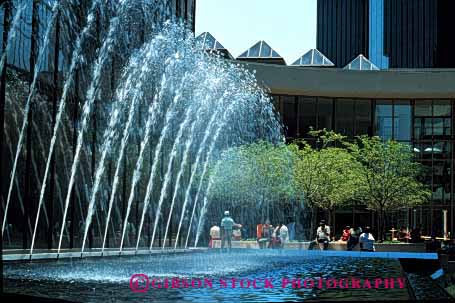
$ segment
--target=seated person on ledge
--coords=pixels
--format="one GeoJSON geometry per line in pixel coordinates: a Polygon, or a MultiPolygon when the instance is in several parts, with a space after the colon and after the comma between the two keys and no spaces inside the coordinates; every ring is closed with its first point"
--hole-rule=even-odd
{"type": "Polygon", "coordinates": [[[375,240],[372,234],[371,233],[370,228],[368,225],[365,229],[364,233],[361,234],[359,238],[359,240],[361,251],[366,251],[373,252],[375,251],[375,247],[374,244],[375,240]]]}

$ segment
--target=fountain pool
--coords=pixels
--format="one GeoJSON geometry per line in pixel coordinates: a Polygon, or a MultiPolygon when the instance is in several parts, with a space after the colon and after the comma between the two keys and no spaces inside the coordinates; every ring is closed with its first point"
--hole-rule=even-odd
{"type": "Polygon", "coordinates": [[[71,259],[48,262],[41,262],[6,264],[4,270],[5,279],[4,286],[6,292],[10,292],[55,298],[73,301],[96,302],[176,302],[246,301],[250,302],[279,301],[299,301],[307,299],[326,300],[373,300],[377,298],[395,300],[410,300],[409,290],[405,282],[404,274],[398,259],[363,258],[326,256],[317,252],[281,250],[234,250],[227,252],[215,251],[143,256],[84,259],[71,259]],[[132,275],[147,275],[148,283],[144,279],[131,281],[132,275]],[[385,279],[394,278],[394,288],[386,287],[385,279]],[[383,280],[375,285],[378,278],[383,280]]]}

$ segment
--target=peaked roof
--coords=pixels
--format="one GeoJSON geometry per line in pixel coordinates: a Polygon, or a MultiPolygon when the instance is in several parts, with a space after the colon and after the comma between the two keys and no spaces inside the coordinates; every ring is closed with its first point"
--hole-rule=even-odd
{"type": "Polygon", "coordinates": [[[360,55],[351,61],[348,65],[344,67],[344,69],[357,70],[379,70],[379,68],[371,62],[371,61],[361,54],[360,55]]]}
{"type": "Polygon", "coordinates": [[[196,41],[200,43],[201,43],[202,50],[203,49],[209,51],[215,51],[221,53],[224,57],[228,58],[233,59],[232,55],[229,52],[218,40],[216,40],[212,34],[208,32],[202,32],[197,38],[196,36],[196,41]]]}
{"type": "Polygon", "coordinates": [[[250,48],[240,55],[238,58],[270,58],[283,59],[278,53],[269,46],[266,42],[261,40],[255,44],[250,48]]]}
{"type": "Polygon", "coordinates": [[[203,32],[197,37],[196,38],[197,41],[202,43],[203,48],[206,49],[225,49],[223,45],[216,40],[213,36],[213,35],[208,32],[203,32]]]}
{"type": "Polygon", "coordinates": [[[311,49],[298,59],[291,65],[296,66],[334,66],[333,62],[332,62],[324,55],[318,50],[316,49],[311,49]]]}

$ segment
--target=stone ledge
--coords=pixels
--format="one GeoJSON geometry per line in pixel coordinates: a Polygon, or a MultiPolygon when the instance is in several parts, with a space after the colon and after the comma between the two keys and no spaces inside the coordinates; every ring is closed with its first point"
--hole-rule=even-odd
{"type": "MultiPolygon", "coordinates": [[[[407,243],[393,244],[375,243],[376,252],[418,252],[422,253],[426,252],[425,247],[423,243],[407,243]]],[[[253,241],[232,241],[232,248],[240,248],[255,249],[259,249],[258,241],[253,241]]],[[[307,241],[308,242],[290,242],[285,245],[284,249],[297,249],[308,250],[311,242],[307,241]]],[[[346,251],[346,242],[329,242],[329,250],[346,251]]],[[[214,248],[221,248],[221,240],[213,240],[214,248]]],[[[354,249],[354,251],[361,251],[358,244],[354,249]]],[[[316,244],[312,249],[318,249],[316,244]]]]}

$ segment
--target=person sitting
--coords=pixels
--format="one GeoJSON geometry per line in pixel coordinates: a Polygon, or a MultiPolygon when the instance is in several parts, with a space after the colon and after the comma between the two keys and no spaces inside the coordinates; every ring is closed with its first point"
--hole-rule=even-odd
{"type": "Polygon", "coordinates": [[[348,240],[350,236],[350,228],[351,230],[350,226],[346,226],[343,230],[342,237],[339,239],[342,241],[346,241],[344,242],[348,241],[348,240]]]}
{"type": "Polygon", "coordinates": [[[214,240],[220,240],[220,227],[216,225],[215,225],[211,227],[210,231],[210,235],[209,248],[214,248],[214,240]]]}
{"type": "Polygon", "coordinates": [[[437,252],[440,248],[441,250],[441,242],[437,240],[435,235],[433,234],[432,233],[430,240],[425,243],[426,252],[437,252]]]}
{"type": "Polygon", "coordinates": [[[272,238],[271,247],[274,248],[279,248],[281,246],[280,235],[280,227],[278,224],[274,229],[272,233],[272,238]]]}
{"type": "Polygon", "coordinates": [[[375,240],[373,236],[370,231],[370,227],[368,225],[365,229],[364,233],[361,234],[359,238],[359,240],[361,251],[366,251],[373,252],[375,251],[375,247],[374,244],[375,240]]]}
{"type": "Polygon", "coordinates": [[[256,228],[257,236],[257,240],[259,248],[261,249],[265,248],[265,242],[266,241],[262,240],[263,236],[263,224],[258,224],[256,228]]]}
{"type": "Polygon", "coordinates": [[[401,227],[397,235],[397,237],[398,241],[405,242],[407,242],[409,239],[409,235],[407,230],[405,226],[401,226],[401,227]]]}
{"type": "Polygon", "coordinates": [[[362,233],[362,229],[360,227],[350,228],[350,235],[347,242],[347,249],[348,251],[352,251],[359,242],[359,238],[362,233]]]}
{"type": "Polygon", "coordinates": [[[243,240],[247,240],[248,238],[248,231],[246,226],[242,226],[241,231],[241,239],[243,240]]]}
{"type": "Polygon", "coordinates": [[[241,239],[242,233],[241,235],[241,230],[238,228],[234,228],[233,231],[233,240],[238,241],[242,240],[241,239]]]}
{"type": "Polygon", "coordinates": [[[317,230],[316,235],[316,240],[319,246],[320,250],[327,250],[328,248],[329,243],[330,239],[330,230],[329,226],[326,226],[325,221],[326,220],[321,220],[320,225],[317,230]]]}
{"type": "Polygon", "coordinates": [[[421,235],[422,237],[421,229],[420,225],[418,225],[412,229],[410,235],[411,239],[409,240],[413,243],[418,243],[422,242],[422,240],[421,235]]]}

